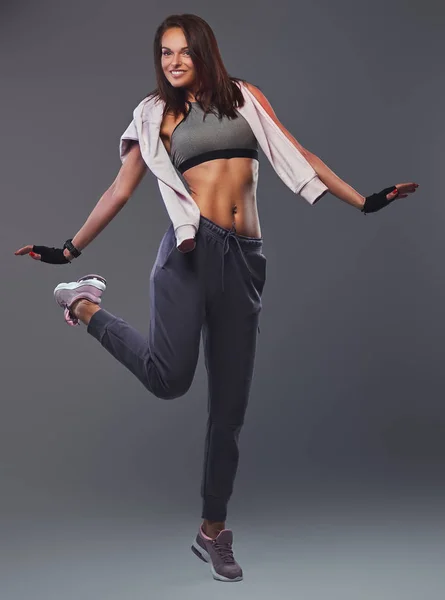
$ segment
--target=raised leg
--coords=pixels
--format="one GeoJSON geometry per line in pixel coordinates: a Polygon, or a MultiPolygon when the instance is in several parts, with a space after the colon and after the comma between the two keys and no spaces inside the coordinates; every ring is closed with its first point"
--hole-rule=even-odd
{"type": "MultiPolygon", "coordinates": [[[[156,261],[150,277],[150,324],[148,336],[144,336],[127,322],[102,308],[92,314],[88,322],[87,331],[97,339],[112,355],[135,375],[147,389],[159,398],[170,399],[181,396],[186,393],[192,382],[196,368],[199,352],[200,335],[204,316],[204,294],[200,283],[201,255],[197,250],[184,254],[177,250],[173,230],[169,228],[161,243],[156,261]]],[[[79,305],[79,315],[83,311],[88,314],[89,307],[79,305]]]]}

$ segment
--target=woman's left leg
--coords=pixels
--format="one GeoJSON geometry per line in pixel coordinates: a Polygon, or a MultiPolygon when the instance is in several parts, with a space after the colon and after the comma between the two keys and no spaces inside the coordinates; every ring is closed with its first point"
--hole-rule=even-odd
{"type": "Polygon", "coordinates": [[[214,294],[208,307],[202,334],[204,342],[205,360],[208,376],[208,417],[201,493],[203,502],[202,513],[204,528],[210,530],[208,534],[215,535],[224,525],[227,513],[227,505],[232,493],[239,460],[238,440],[245,417],[254,368],[259,316],[262,307],[261,296],[264,287],[266,259],[262,252],[261,240],[248,244],[245,238],[239,238],[239,246],[234,238],[230,240],[229,249],[224,259],[224,291],[214,294]]]}
{"type": "Polygon", "coordinates": [[[201,491],[203,504],[201,516],[204,520],[192,544],[191,548],[195,555],[209,564],[214,578],[223,581],[241,581],[243,577],[242,569],[233,556],[233,532],[225,527],[227,505],[232,494],[239,459],[238,440],[245,416],[253,373],[259,317],[262,306],[261,297],[266,275],[266,259],[262,252],[262,240],[240,236],[202,217],[200,225],[208,238],[206,251],[207,265],[205,317],[202,332],[204,343],[205,360],[208,376],[208,417],[201,491]]]}

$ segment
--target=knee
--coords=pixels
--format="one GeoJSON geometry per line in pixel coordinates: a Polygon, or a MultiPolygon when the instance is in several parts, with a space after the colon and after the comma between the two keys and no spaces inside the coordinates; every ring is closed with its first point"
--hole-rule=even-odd
{"type": "Polygon", "coordinates": [[[151,359],[146,363],[143,381],[146,388],[154,395],[158,398],[168,400],[177,398],[185,395],[191,386],[194,375],[194,370],[188,366],[181,365],[180,369],[169,366],[168,368],[164,365],[162,366],[151,359]]]}
{"type": "Polygon", "coordinates": [[[151,390],[157,398],[166,400],[170,400],[178,398],[183,396],[187,393],[191,386],[192,381],[188,380],[171,379],[173,380],[161,382],[155,389],[151,390]]]}
{"type": "Polygon", "coordinates": [[[160,399],[167,400],[172,400],[180,397],[184,395],[186,395],[185,394],[187,390],[183,391],[178,389],[179,390],[173,390],[162,388],[164,389],[158,390],[155,392],[155,396],[160,399]]]}

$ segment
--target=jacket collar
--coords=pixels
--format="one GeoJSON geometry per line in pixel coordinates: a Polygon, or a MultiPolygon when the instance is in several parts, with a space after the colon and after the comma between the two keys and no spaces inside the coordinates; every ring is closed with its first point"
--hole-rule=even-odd
{"type": "MultiPolygon", "coordinates": [[[[147,158],[152,162],[156,157],[171,160],[159,135],[160,131],[165,103],[161,98],[152,98],[141,100],[134,112],[134,118],[137,130],[143,136],[139,136],[142,141],[141,151],[146,153],[147,158]]],[[[257,138],[260,145],[269,156],[269,145],[265,134],[259,120],[258,109],[264,117],[265,112],[244,84],[240,82],[241,89],[245,102],[243,107],[239,107],[238,111],[244,116],[251,126],[257,138]]]]}
{"type": "MultiPolygon", "coordinates": [[[[134,117],[138,120],[140,125],[147,122],[150,123],[150,130],[157,128],[159,131],[162,121],[162,117],[165,105],[165,102],[159,98],[146,98],[140,102],[134,113],[134,117]]],[[[242,92],[246,101],[246,93],[250,94],[243,82],[240,82],[242,92]]],[[[240,111],[245,107],[241,107],[240,111]]]]}

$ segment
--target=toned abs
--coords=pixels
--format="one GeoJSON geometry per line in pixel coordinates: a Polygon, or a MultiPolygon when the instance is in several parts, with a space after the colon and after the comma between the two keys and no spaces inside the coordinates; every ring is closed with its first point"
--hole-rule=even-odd
{"type": "MultiPolygon", "coordinates": [[[[183,176],[190,188],[190,194],[198,206],[202,215],[224,228],[231,229],[233,222],[238,234],[250,237],[261,237],[261,233],[256,202],[256,191],[257,171],[259,167],[258,161],[250,158],[236,157],[228,159],[215,159],[195,166],[184,172],[183,176]]],[[[160,137],[169,154],[171,135],[177,124],[183,119],[183,114],[175,119],[174,115],[168,113],[161,122],[160,137]]]]}

